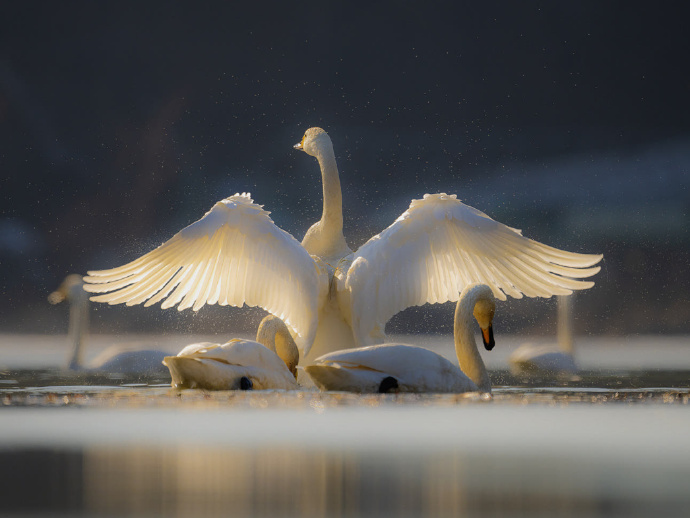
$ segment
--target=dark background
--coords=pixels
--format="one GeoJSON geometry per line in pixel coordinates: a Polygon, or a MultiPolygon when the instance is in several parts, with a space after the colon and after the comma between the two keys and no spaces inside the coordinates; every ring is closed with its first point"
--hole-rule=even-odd
{"type": "MultiPolygon", "coordinates": [[[[392,222],[415,199],[427,192],[448,192],[535,239],[573,251],[605,254],[594,288],[577,296],[578,333],[690,333],[688,226],[690,143],[687,18],[670,3],[628,2],[340,2],[212,2],[199,5],[152,2],[5,2],[0,9],[0,284],[0,332],[65,332],[67,308],[49,306],[45,297],[67,273],[112,267],[141,255],[199,217],[219,199],[245,190],[272,212],[273,221],[299,238],[320,215],[321,189],[318,167],[314,159],[291,149],[309,126],[321,125],[333,138],[343,186],[346,235],[354,248],[392,222]]],[[[92,322],[97,331],[219,332],[254,326],[261,312],[205,306],[200,312],[98,306],[92,322]]],[[[499,332],[554,332],[554,300],[519,300],[499,307],[499,332]]],[[[452,303],[439,308],[407,310],[393,319],[391,330],[450,331],[452,303]]]]}

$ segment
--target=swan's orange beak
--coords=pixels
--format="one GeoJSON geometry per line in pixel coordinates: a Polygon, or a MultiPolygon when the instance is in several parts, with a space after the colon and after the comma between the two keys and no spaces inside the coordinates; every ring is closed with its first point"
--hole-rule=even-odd
{"type": "Polygon", "coordinates": [[[303,139],[298,143],[293,146],[293,148],[299,150],[303,150],[304,136],[303,139]]]}
{"type": "Polygon", "coordinates": [[[495,344],[492,325],[489,325],[489,327],[485,329],[481,329],[483,341],[486,350],[490,351],[494,348],[495,344]]]}

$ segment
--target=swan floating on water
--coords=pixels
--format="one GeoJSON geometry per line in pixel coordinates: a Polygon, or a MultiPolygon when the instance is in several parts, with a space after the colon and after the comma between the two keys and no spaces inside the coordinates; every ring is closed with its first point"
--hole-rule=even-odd
{"type": "Polygon", "coordinates": [[[573,312],[573,295],[557,297],[558,312],[557,345],[523,344],[509,356],[508,361],[511,372],[515,374],[529,377],[540,376],[572,376],[578,372],[578,368],[573,356],[574,344],[572,328],[573,312]]]}
{"type": "Polygon", "coordinates": [[[411,345],[395,344],[384,344],[333,352],[316,359],[312,365],[306,366],[305,370],[320,389],[357,392],[422,392],[457,393],[478,391],[491,393],[491,382],[477,347],[471,327],[473,315],[481,328],[483,341],[486,349],[491,350],[494,346],[492,323],[495,310],[495,301],[490,287],[480,284],[471,284],[464,289],[456,306],[454,321],[454,342],[459,365],[455,365],[439,355],[427,349],[411,345]]]}
{"type": "Polygon", "coordinates": [[[310,228],[301,243],[274,224],[263,207],[254,203],[249,194],[236,194],[216,203],[204,217],[185,228],[156,249],[127,264],[107,270],[90,271],[85,289],[100,294],[90,299],[98,302],[152,305],[162,301],[161,307],[198,310],[205,304],[259,306],[283,320],[291,330],[306,365],[319,356],[335,350],[383,343],[386,322],[397,312],[414,305],[455,301],[465,286],[474,283],[486,283],[498,299],[560,295],[593,286],[593,282],[580,280],[598,273],[601,256],[561,251],[522,236],[521,231],[499,223],[480,211],[460,202],[455,195],[429,194],[415,201],[394,223],[352,253],[343,236],[342,192],[331,139],[322,128],[309,128],[297,148],[316,158],[321,168],[323,192],[322,218],[310,228]]]}
{"type": "Polygon", "coordinates": [[[84,344],[84,338],[88,331],[89,325],[89,303],[88,294],[84,291],[82,275],[72,274],[66,277],[56,291],[52,292],[47,299],[52,304],[56,304],[66,300],[70,303],[70,313],[68,335],[72,345],[72,350],[68,364],[70,370],[119,374],[146,374],[151,375],[168,374],[162,362],[167,353],[152,349],[142,349],[134,344],[128,344],[114,345],[107,348],[91,361],[85,364],[83,360],[84,344]]]}
{"type": "Polygon", "coordinates": [[[293,390],[299,388],[296,380],[299,355],[297,347],[286,325],[279,318],[269,314],[261,322],[258,329],[256,341],[240,339],[233,339],[224,344],[202,343],[188,345],[176,356],[167,356],[163,362],[169,369],[172,377],[172,386],[179,388],[196,388],[212,390],[221,390],[280,389],[293,390]]]}

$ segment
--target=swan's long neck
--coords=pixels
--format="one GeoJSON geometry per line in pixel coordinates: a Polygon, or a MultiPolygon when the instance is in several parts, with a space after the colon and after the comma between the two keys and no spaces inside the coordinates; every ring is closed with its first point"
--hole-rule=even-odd
{"type": "Polygon", "coordinates": [[[575,293],[564,296],[562,295],[557,297],[557,338],[560,349],[565,353],[572,355],[574,347],[573,340],[573,300],[575,293]]]}
{"type": "Polygon", "coordinates": [[[481,285],[472,289],[464,292],[456,308],[454,324],[454,334],[455,348],[460,368],[477,386],[483,392],[491,392],[491,381],[478,349],[473,330],[473,312],[475,304],[481,297],[481,285]]]}
{"type": "Polygon", "coordinates": [[[83,364],[83,340],[89,326],[89,302],[86,293],[83,295],[78,295],[70,298],[70,311],[68,337],[72,345],[72,350],[68,366],[69,369],[76,370],[82,368],[83,364]]]}
{"type": "Polygon", "coordinates": [[[310,254],[319,256],[328,263],[336,262],[351,252],[345,240],[343,233],[342,194],[338,170],[331,142],[318,151],[316,157],[319,163],[322,175],[323,197],[323,210],[321,220],[313,225],[308,231],[301,243],[310,254]]]}
{"type": "Polygon", "coordinates": [[[317,154],[317,159],[319,163],[322,175],[323,195],[323,211],[321,221],[325,230],[330,233],[342,235],[343,225],[342,200],[342,194],[338,170],[332,146],[330,146],[317,154]]]}
{"type": "Polygon", "coordinates": [[[275,342],[275,338],[277,330],[275,325],[272,325],[272,321],[270,316],[263,319],[258,328],[256,337],[256,341],[260,343],[272,351],[276,352],[275,342]]]}

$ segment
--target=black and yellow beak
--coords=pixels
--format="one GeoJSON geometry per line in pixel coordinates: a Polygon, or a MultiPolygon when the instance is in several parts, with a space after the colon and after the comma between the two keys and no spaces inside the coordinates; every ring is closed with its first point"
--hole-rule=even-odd
{"type": "Polygon", "coordinates": [[[490,324],[489,327],[485,329],[481,329],[483,342],[486,350],[490,351],[495,347],[495,342],[493,333],[493,329],[490,324]]]}
{"type": "Polygon", "coordinates": [[[301,141],[293,146],[293,148],[299,150],[303,150],[304,136],[301,141]]]}

